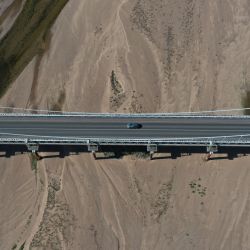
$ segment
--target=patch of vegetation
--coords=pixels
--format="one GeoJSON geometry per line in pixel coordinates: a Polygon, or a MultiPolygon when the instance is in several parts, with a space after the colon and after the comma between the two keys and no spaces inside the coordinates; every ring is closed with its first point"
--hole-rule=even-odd
{"type": "Polygon", "coordinates": [[[47,207],[49,209],[53,209],[55,205],[56,192],[55,189],[54,189],[50,186],[49,185],[48,192],[47,207]]]}
{"type": "MultiPolygon", "coordinates": [[[[246,92],[242,99],[242,104],[243,108],[250,108],[250,91],[246,91],[246,92]]],[[[250,110],[244,110],[244,115],[250,115],[250,110]]]]}
{"type": "Polygon", "coordinates": [[[49,187],[50,187],[56,191],[59,191],[61,188],[61,184],[60,179],[56,176],[52,176],[50,179],[49,183],[49,187]]]}
{"type": "Polygon", "coordinates": [[[198,180],[194,180],[189,183],[189,185],[191,189],[193,194],[197,193],[200,197],[204,197],[206,195],[207,187],[203,186],[202,186],[201,182],[201,178],[196,179],[198,180]]]}
{"type": "Polygon", "coordinates": [[[32,172],[34,169],[36,173],[37,171],[37,157],[33,152],[30,157],[31,162],[31,166],[32,172]]]}
{"type": "Polygon", "coordinates": [[[172,180],[168,183],[164,183],[159,190],[155,200],[152,204],[151,206],[153,211],[152,212],[151,217],[155,219],[158,223],[159,221],[159,220],[167,211],[168,210],[171,196],[171,192],[173,188],[173,180],[172,180]]]}
{"type": "Polygon", "coordinates": [[[148,152],[129,152],[129,155],[131,155],[139,159],[148,159],[150,157],[150,153],[148,152]]]}
{"type": "Polygon", "coordinates": [[[65,203],[57,197],[56,192],[60,190],[60,177],[56,175],[49,175],[48,180],[49,184],[48,185],[48,196],[46,206],[41,223],[39,226],[39,228],[31,242],[30,249],[49,249],[58,250],[62,249],[62,243],[60,239],[62,237],[65,244],[69,246],[69,240],[74,234],[74,226],[76,221],[74,216],[70,210],[69,205],[65,203]]]}
{"type": "Polygon", "coordinates": [[[130,114],[131,113],[142,113],[144,112],[143,107],[141,103],[140,98],[143,98],[143,94],[138,95],[135,90],[134,92],[133,90],[131,103],[129,109],[130,114]]]}
{"type": "Polygon", "coordinates": [[[48,191],[47,208],[49,209],[53,209],[55,205],[56,201],[56,192],[58,192],[61,188],[61,184],[60,179],[59,177],[55,175],[56,176],[51,176],[49,180],[48,191]]]}
{"type": "Polygon", "coordinates": [[[166,38],[166,56],[164,70],[167,78],[169,82],[170,81],[171,81],[173,69],[173,63],[175,54],[174,43],[175,40],[173,31],[173,27],[169,26],[167,31],[166,38]]]}
{"type": "Polygon", "coordinates": [[[135,177],[134,178],[134,182],[136,189],[139,194],[142,194],[143,192],[143,191],[139,184],[139,180],[135,177]]]}
{"type": "Polygon", "coordinates": [[[27,0],[24,5],[23,9],[10,30],[3,38],[0,42],[0,76],[1,74],[0,83],[0,97],[3,96],[9,86],[18,76],[32,59],[38,54],[46,39],[47,33],[63,8],[68,1],[69,0],[27,0]]]}
{"type": "Polygon", "coordinates": [[[193,26],[194,18],[195,4],[193,0],[187,0],[184,5],[183,13],[181,22],[182,32],[184,40],[183,43],[185,51],[187,51],[187,50],[191,43],[193,38],[193,32],[194,24],[193,26]]]}
{"type": "Polygon", "coordinates": [[[19,250],[23,250],[25,245],[25,241],[20,247],[19,250]]]}
{"type": "Polygon", "coordinates": [[[62,108],[66,98],[66,95],[65,90],[61,90],[57,101],[58,102],[54,103],[51,110],[54,111],[62,111],[62,108]]]}
{"type": "Polygon", "coordinates": [[[12,248],[10,249],[15,250],[17,248],[17,244],[14,244],[12,248]]]}
{"type": "Polygon", "coordinates": [[[104,157],[109,158],[116,158],[116,156],[114,152],[103,152],[104,157]]]}
{"type": "Polygon", "coordinates": [[[148,159],[150,157],[150,153],[148,152],[143,151],[137,152],[128,152],[122,151],[124,152],[116,152],[116,158],[122,158],[124,156],[130,156],[140,159],[148,159]]]}
{"type": "Polygon", "coordinates": [[[132,156],[133,158],[144,159],[149,159],[150,157],[150,153],[145,151],[134,152],[122,151],[115,151],[113,152],[102,152],[105,158],[110,158],[121,159],[125,156],[132,156]]]}
{"type": "Polygon", "coordinates": [[[152,31],[151,27],[154,21],[154,14],[150,11],[145,8],[144,1],[142,0],[138,0],[135,5],[130,16],[130,19],[134,27],[142,33],[148,37],[148,39],[152,41],[153,40],[152,31]]]}
{"type": "Polygon", "coordinates": [[[29,225],[31,223],[32,215],[32,213],[28,218],[27,223],[25,224],[29,225]]]}
{"type": "Polygon", "coordinates": [[[121,85],[117,79],[116,75],[115,74],[114,70],[112,70],[110,78],[111,86],[114,93],[115,94],[117,95],[121,93],[122,91],[123,93],[123,89],[121,85]]]}
{"type": "Polygon", "coordinates": [[[110,78],[111,87],[113,94],[110,98],[111,105],[115,110],[115,111],[121,106],[125,99],[125,94],[122,86],[118,80],[114,71],[115,70],[112,70],[110,78]]]}

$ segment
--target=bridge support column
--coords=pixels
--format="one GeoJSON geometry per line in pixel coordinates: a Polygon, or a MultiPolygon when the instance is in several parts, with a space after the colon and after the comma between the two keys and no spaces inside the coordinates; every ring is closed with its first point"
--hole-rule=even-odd
{"type": "Polygon", "coordinates": [[[228,153],[228,158],[229,160],[233,160],[233,159],[238,157],[237,153],[228,153]]]}
{"type": "Polygon", "coordinates": [[[207,151],[208,153],[205,159],[207,161],[209,160],[214,153],[218,152],[218,146],[212,143],[214,142],[210,141],[209,146],[207,146],[207,151]]]}
{"type": "Polygon", "coordinates": [[[32,154],[35,155],[36,160],[41,160],[42,158],[39,154],[38,152],[39,146],[38,144],[27,144],[27,147],[29,151],[31,151],[32,154]]]}
{"type": "Polygon", "coordinates": [[[60,151],[59,149],[59,157],[61,158],[65,158],[65,157],[70,155],[70,151],[67,146],[63,146],[61,149],[60,151]]]}
{"type": "Polygon", "coordinates": [[[33,153],[35,153],[37,150],[38,152],[39,146],[38,144],[27,144],[27,146],[28,150],[32,152],[33,153]]]}
{"type": "Polygon", "coordinates": [[[147,147],[147,152],[150,152],[150,160],[153,160],[153,154],[158,151],[158,148],[156,144],[148,144],[147,147]]]}
{"type": "Polygon", "coordinates": [[[13,152],[10,147],[7,147],[6,154],[5,153],[6,158],[10,158],[13,154],[13,152]]]}
{"type": "Polygon", "coordinates": [[[97,160],[96,153],[98,150],[98,145],[96,144],[88,144],[88,151],[91,152],[92,152],[93,157],[96,161],[96,158],[97,160]]]}

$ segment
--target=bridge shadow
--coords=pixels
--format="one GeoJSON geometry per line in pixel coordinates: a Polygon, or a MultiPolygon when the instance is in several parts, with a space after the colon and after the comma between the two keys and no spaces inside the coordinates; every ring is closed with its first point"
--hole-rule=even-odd
{"type": "Polygon", "coordinates": [[[95,159],[98,160],[102,160],[117,159],[121,159],[124,155],[123,156],[122,152],[117,152],[118,151],[114,152],[103,152],[95,153],[95,159]]]}
{"type": "Polygon", "coordinates": [[[94,159],[99,160],[103,160],[116,159],[121,159],[114,156],[112,157],[113,156],[105,157],[101,156],[103,157],[98,157],[98,156],[94,159]]]}
{"type": "Polygon", "coordinates": [[[40,158],[41,160],[44,159],[59,158],[65,158],[71,156],[78,155],[81,153],[77,152],[66,152],[68,153],[62,152],[58,152],[58,154],[52,154],[44,155],[42,156],[41,154],[40,158]]]}
{"type": "Polygon", "coordinates": [[[174,159],[170,156],[153,156],[151,160],[159,160],[170,159],[174,159]]]}
{"type": "Polygon", "coordinates": [[[40,160],[54,158],[63,158],[66,156],[60,156],[60,154],[56,155],[52,155],[40,156],[40,160]]]}
{"type": "MultiPolygon", "coordinates": [[[[99,146],[98,151],[94,155],[97,160],[121,159],[125,156],[129,156],[130,155],[137,158],[146,160],[150,159],[150,154],[147,150],[147,146],[99,146]]],[[[208,154],[206,146],[199,146],[195,147],[187,146],[159,146],[157,150],[153,155],[152,161],[153,160],[176,159],[182,157],[186,157],[192,154],[204,154],[205,156],[208,154]]],[[[38,159],[41,153],[41,159],[62,158],[66,158],[67,156],[71,156],[78,155],[82,153],[89,153],[87,146],[77,145],[79,146],[66,146],[40,145],[38,153],[38,159]]],[[[214,161],[219,160],[233,159],[246,156],[250,154],[250,147],[233,147],[226,146],[228,147],[218,147],[218,152],[211,156],[210,160],[214,161]]],[[[0,158],[9,158],[16,155],[31,153],[27,148],[27,146],[19,145],[0,145],[0,158]]]]}
{"type": "Polygon", "coordinates": [[[209,160],[209,161],[218,160],[233,160],[237,158],[241,158],[246,157],[249,155],[247,154],[233,154],[235,153],[231,154],[230,153],[226,156],[219,156],[217,155],[213,157],[213,155],[209,160]]]}
{"type": "Polygon", "coordinates": [[[219,157],[221,156],[215,156],[217,157],[212,157],[208,160],[210,161],[219,160],[228,160],[229,159],[228,156],[223,156],[219,157]]]}

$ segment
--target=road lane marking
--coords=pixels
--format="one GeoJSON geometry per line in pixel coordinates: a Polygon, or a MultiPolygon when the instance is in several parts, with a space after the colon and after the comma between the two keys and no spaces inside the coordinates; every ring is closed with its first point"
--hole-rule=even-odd
{"type": "MultiPolygon", "coordinates": [[[[34,130],[32,131],[39,130],[44,130],[46,133],[46,130],[52,131],[56,131],[54,132],[57,133],[61,131],[69,131],[73,132],[80,131],[91,131],[99,133],[99,132],[108,131],[121,131],[133,134],[137,133],[139,134],[143,134],[143,132],[148,131],[156,132],[160,133],[160,132],[164,133],[168,132],[175,133],[178,137],[178,133],[190,133],[195,134],[201,132],[219,133],[217,132],[225,133],[232,132],[236,132],[239,130],[229,130],[225,129],[221,130],[201,129],[197,130],[189,129],[191,130],[175,129],[168,129],[170,128],[162,129],[145,129],[137,130],[121,129],[117,129],[113,128],[109,129],[102,128],[98,129],[81,129],[53,128],[27,128],[1,128],[0,126],[0,131],[3,130],[7,130],[11,131],[16,130],[14,131],[30,130],[34,130]]],[[[244,133],[250,133],[250,130],[246,130],[244,131],[240,130],[241,134],[244,133]]]]}

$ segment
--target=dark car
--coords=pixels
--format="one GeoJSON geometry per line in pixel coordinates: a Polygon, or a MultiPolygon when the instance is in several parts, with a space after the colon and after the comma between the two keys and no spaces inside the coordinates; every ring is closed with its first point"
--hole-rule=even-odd
{"type": "Polygon", "coordinates": [[[138,123],[128,123],[127,126],[128,129],[138,129],[142,128],[142,124],[138,123]]]}

